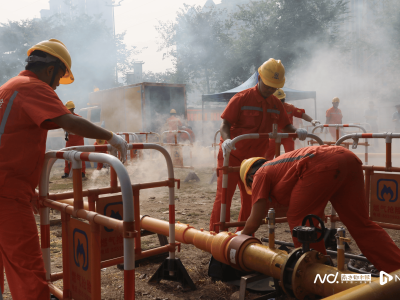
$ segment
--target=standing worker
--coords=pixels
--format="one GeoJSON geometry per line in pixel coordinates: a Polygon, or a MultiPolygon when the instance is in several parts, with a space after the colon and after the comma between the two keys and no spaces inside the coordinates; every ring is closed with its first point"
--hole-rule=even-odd
{"type": "MultiPolygon", "coordinates": [[[[104,145],[108,144],[106,140],[96,139],[96,143],[95,141],[94,145],[104,145]]],[[[95,169],[100,170],[103,168],[103,163],[97,163],[97,168],[95,169]]],[[[100,153],[107,153],[107,151],[103,151],[101,152],[97,152],[100,153]]]]}
{"type": "Polygon", "coordinates": [[[71,71],[71,57],[65,45],[56,39],[50,39],[39,43],[28,50],[27,65],[23,71],[0,87],[0,215],[0,249],[12,298],[16,300],[48,300],[50,296],[35,219],[32,212],[32,206],[37,210],[36,203],[31,201],[35,195],[35,189],[38,185],[45,154],[47,134],[48,130],[62,128],[66,131],[89,138],[108,140],[121,154],[122,162],[126,160],[128,144],[121,137],[93,124],[85,119],[73,115],[63,104],[54,91],[60,84],[70,84],[75,80],[71,71]]]}
{"type": "MultiPolygon", "coordinates": [[[[325,124],[342,124],[342,120],[343,116],[341,110],[338,108],[340,101],[338,97],[334,97],[332,101],[332,107],[326,111],[326,120],[325,124]]],[[[329,131],[331,135],[334,139],[336,142],[336,128],[332,127],[329,127],[329,131]]]]}
{"type": "Polygon", "coordinates": [[[394,124],[394,132],[396,133],[400,133],[400,104],[399,104],[395,106],[397,110],[398,111],[394,112],[393,117],[392,115],[392,120],[394,124]]]}
{"type": "MultiPolygon", "coordinates": [[[[73,133],[66,132],[65,135],[66,143],[65,147],[79,146],[83,146],[84,144],[84,139],[83,137],[78,135],[74,135],[73,133]]],[[[68,110],[74,115],[80,117],[82,117],[80,115],[76,114],[75,113],[75,105],[73,101],[67,101],[65,105],[68,110]]],[[[72,163],[68,161],[65,160],[64,176],[61,177],[64,178],[69,178],[69,176],[71,168],[72,163]]],[[[86,174],[86,164],[83,160],[82,163],[82,177],[85,181],[87,178],[85,174],[86,174]]]]}
{"type": "MultiPolygon", "coordinates": [[[[382,270],[388,273],[400,269],[400,250],[389,236],[385,230],[369,219],[369,208],[365,197],[364,182],[362,163],[356,155],[343,147],[323,145],[302,148],[285,154],[271,161],[267,161],[263,158],[257,157],[242,161],[240,174],[247,191],[252,197],[252,206],[251,213],[241,234],[252,235],[260,226],[262,219],[266,217],[268,208],[268,202],[275,201],[284,206],[288,207],[287,218],[292,233],[294,227],[302,225],[302,220],[309,214],[314,214],[324,220],[324,211],[328,201],[330,201],[362,252],[378,270],[382,270]],[[382,257],[382,248],[386,253],[382,257]]],[[[311,243],[310,247],[326,255],[324,239],[317,243],[311,243]]],[[[302,245],[294,236],[293,241],[296,248],[302,245]]]]}
{"type": "MultiPolygon", "coordinates": [[[[276,90],[283,87],[285,82],[285,70],[281,61],[271,58],[260,66],[258,70],[259,75],[257,85],[252,88],[247,89],[236,94],[229,102],[221,116],[222,122],[220,129],[221,136],[218,157],[218,168],[222,167],[225,154],[228,149],[231,150],[229,164],[229,166],[239,166],[244,159],[256,156],[265,156],[268,149],[269,139],[254,139],[241,141],[236,144],[234,149],[232,143],[232,139],[243,134],[258,133],[269,133],[273,131],[273,124],[277,124],[279,128],[286,132],[292,133],[296,132],[302,141],[307,137],[307,131],[303,129],[297,129],[291,124],[283,105],[280,100],[273,95],[276,90]]],[[[238,173],[230,173],[226,193],[226,220],[230,222],[230,209],[231,201],[237,185],[239,185],[242,205],[239,215],[239,221],[246,221],[251,211],[251,197],[248,196],[238,173]]],[[[214,229],[214,224],[220,222],[220,213],[223,194],[222,183],[222,171],[217,181],[217,192],[211,215],[209,228],[212,232],[214,229]]],[[[220,228],[215,228],[218,233],[220,228]]]]}
{"type": "MultiPolygon", "coordinates": [[[[314,126],[321,123],[319,120],[313,120],[310,116],[306,114],[304,109],[298,108],[291,104],[285,102],[286,98],[285,92],[280,88],[273,95],[280,99],[284,106],[285,110],[288,115],[290,123],[293,124],[293,117],[299,118],[309,122],[314,126]]],[[[295,150],[295,141],[291,138],[281,138],[281,143],[284,147],[285,153],[295,150]]],[[[266,159],[269,160],[273,159],[275,155],[275,140],[270,138],[268,150],[266,155],[266,159]]],[[[278,132],[282,132],[281,128],[278,132]]]]}
{"type": "MultiPolygon", "coordinates": [[[[170,116],[167,120],[167,126],[169,131],[174,131],[179,130],[182,125],[182,124],[179,118],[176,117],[176,111],[175,109],[171,109],[170,112],[170,116]]],[[[174,138],[175,134],[173,133],[168,133],[167,136],[167,143],[174,143],[174,138]]]]}

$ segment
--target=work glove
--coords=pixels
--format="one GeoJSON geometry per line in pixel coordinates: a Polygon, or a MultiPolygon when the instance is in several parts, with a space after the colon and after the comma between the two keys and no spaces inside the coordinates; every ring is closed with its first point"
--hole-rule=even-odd
{"type": "Polygon", "coordinates": [[[112,134],[112,138],[107,142],[111,145],[117,150],[121,153],[121,160],[123,164],[126,161],[127,157],[128,144],[125,139],[111,132],[112,134]]]}
{"type": "Polygon", "coordinates": [[[317,124],[321,124],[322,123],[318,120],[312,120],[311,123],[313,126],[317,126],[317,124]]]}
{"type": "Polygon", "coordinates": [[[308,134],[307,130],[303,129],[304,128],[300,128],[296,130],[296,134],[298,135],[299,140],[303,141],[304,140],[307,138],[307,134],[308,134]]]}
{"type": "Polygon", "coordinates": [[[223,152],[223,156],[225,157],[225,155],[229,148],[229,151],[233,150],[237,150],[236,149],[232,143],[232,140],[231,139],[227,139],[222,143],[221,147],[223,152]]]}

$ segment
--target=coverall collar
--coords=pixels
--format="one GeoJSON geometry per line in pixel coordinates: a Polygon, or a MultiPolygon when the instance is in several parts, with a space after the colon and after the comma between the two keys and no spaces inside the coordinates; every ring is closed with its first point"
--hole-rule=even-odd
{"type": "Polygon", "coordinates": [[[19,76],[23,76],[32,77],[37,79],[39,77],[33,72],[28,70],[24,70],[22,71],[17,75],[19,76]]]}
{"type": "Polygon", "coordinates": [[[257,83],[254,88],[256,89],[257,96],[256,98],[257,102],[262,103],[260,102],[265,101],[269,102],[269,100],[273,95],[270,96],[266,98],[264,98],[260,92],[258,87],[258,83],[257,83]]]}

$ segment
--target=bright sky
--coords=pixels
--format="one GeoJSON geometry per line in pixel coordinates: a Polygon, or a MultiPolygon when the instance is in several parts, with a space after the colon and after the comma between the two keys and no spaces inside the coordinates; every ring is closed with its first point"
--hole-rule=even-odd
{"type": "MultiPolygon", "coordinates": [[[[158,47],[157,44],[158,35],[155,26],[161,21],[174,20],[177,11],[182,7],[184,3],[191,5],[204,5],[207,0],[123,0],[120,6],[115,8],[116,33],[120,33],[126,31],[125,41],[127,45],[136,46],[140,48],[147,47],[136,59],[146,62],[143,66],[144,71],[160,72],[172,67],[171,60],[163,60],[161,52],[157,52],[158,47]]],[[[18,20],[30,18],[40,18],[40,9],[49,9],[49,0],[16,0],[12,1],[1,1],[0,18],[0,23],[8,22],[6,20],[18,20]]],[[[222,0],[214,0],[217,5],[222,0]]],[[[106,0],[98,0],[99,3],[106,0]]]]}

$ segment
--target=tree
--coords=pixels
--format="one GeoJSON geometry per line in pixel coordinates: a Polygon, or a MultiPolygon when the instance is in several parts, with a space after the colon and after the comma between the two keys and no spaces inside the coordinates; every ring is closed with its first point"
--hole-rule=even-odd
{"type": "Polygon", "coordinates": [[[221,16],[221,12],[213,8],[203,9],[199,6],[198,7],[185,5],[178,13],[175,21],[165,22],[160,22],[156,28],[162,38],[159,47],[159,51],[164,51],[163,57],[168,58],[172,58],[174,65],[175,77],[182,79],[186,83],[190,82],[200,88],[202,84],[202,79],[204,79],[206,88],[203,92],[210,93],[212,89],[212,82],[218,81],[218,75],[220,70],[224,66],[231,42],[229,31],[231,24],[225,22],[221,16]]]}
{"type": "Polygon", "coordinates": [[[240,6],[240,10],[232,16],[233,30],[239,35],[234,44],[234,59],[237,63],[235,67],[226,70],[230,77],[229,85],[231,86],[242,82],[247,79],[252,72],[265,61],[272,57],[282,60],[288,72],[298,63],[310,59],[313,49],[311,45],[324,45],[333,47],[338,39],[340,23],[347,17],[346,1],[340,0],[335,1],[329,0],[305,0],[301,1],[281,0],[262,0],[240,6]]]}
{"type": "Polygon", "coordinates": [[[66,45],[72,57],[72,69],[75,79],[71,86],[61,86],[57,88],[57,92],[62,100],[72,100],[86,106],[88,94],[96,87],[104,89],[118,85],[115,81],[115,66],[117,62],[118,72],[125,72],[130,66],[131,56],[136,53],[134,48],[128,48],[123,42],[124,34],[116,35],[114,42],[112,29],[106,27],[101,18],[93,18],[87,15],[81,15],[72,17],[55,15],[47,19],[35,19],[16,21],[0,24],[0,80],[0,85],[24,69],[27,50],[38,42],[52,38],[58,39],[66,45]]]}

